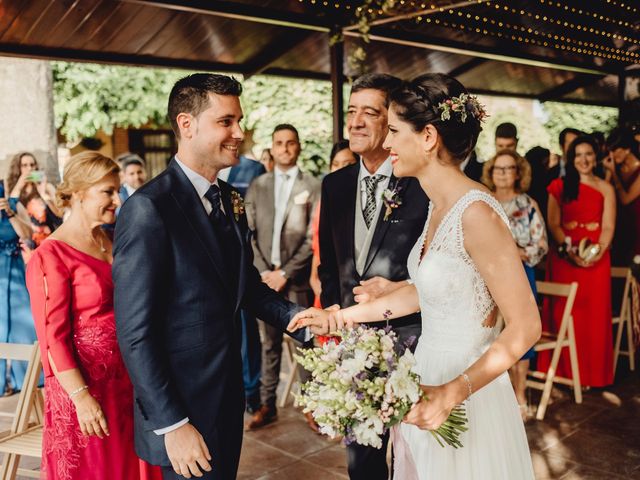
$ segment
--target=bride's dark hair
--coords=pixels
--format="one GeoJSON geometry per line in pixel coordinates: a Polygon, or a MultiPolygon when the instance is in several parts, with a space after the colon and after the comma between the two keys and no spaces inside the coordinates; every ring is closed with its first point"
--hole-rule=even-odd
{"type": "Polygon", "coordinates": [[[480,115],[471,113],[467,114],[464,122],[454,110],[448,119],[442,119],[443,110],[439,105],[455,97],[467,96],[468,92],[462,84],[452,77],[445,74],[426,74],[417,77],[409,82],[405,82],[391,94],[391,101],[394,105],[396,114],[404,121],[412,125],[413,131],[420,132],[430,123],[435,127],[442,140],[442,142],[456,164],[463,162],[475,147],[481,128],[480,115]]]}

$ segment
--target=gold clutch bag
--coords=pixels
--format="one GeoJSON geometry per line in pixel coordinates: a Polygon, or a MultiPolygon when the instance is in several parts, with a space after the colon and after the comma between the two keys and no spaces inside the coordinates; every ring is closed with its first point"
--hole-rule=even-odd
{"type": "Polygon", "coordinates": [[[589,238],[585,237],[579,242],[578,249],[578,254],[580,258],[586,262],[590,262],[599,254],[601,250],[601,246],[597,243],[592,243],[589,238]]]}

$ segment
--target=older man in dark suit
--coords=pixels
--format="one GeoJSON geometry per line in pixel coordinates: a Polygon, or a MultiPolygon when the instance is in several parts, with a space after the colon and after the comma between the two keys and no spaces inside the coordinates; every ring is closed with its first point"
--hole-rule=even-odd
{"type": "MultiPolygon", "coordinates": [[[[428,200],[417,181],[412,178],[397,179],[393,175],[389,152],[382,147],[388,131],[387,117],[389,93],[401,83],[398,78],[382,74],[369,74],[358,78],[352,86],[347,115],[350,149],[361,157],[360,162],[328,175],[323,182],[320,221],[320,261],[319,274],[322,286],[321,301],[324,308],[337,304],[343,308],[382,294],[405,284],[408,278],[407,257],[422,231],[427,217],[428,200]],[[388,213],[382,198],[385,189],[402,201],[401,205],[388,213]]],[[[386,480],[389,475],[386,459],[386,450],[388,439],[386,434],[382,450],[355,444],[348,445],[349,475],[354,480],[386,480]]],[[[403,342],[421,333],[421,320],[419,314],[394,320],[391,325],[403,342]]]]}

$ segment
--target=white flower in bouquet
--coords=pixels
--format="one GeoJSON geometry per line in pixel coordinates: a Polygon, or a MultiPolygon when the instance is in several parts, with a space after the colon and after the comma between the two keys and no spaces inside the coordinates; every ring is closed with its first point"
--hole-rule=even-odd
{"type": "MultiPolygon", "coordinates": [[[[322,433],[332,437],[343,436],[345,443],[355,442],[380,448],[382,444],[381,437],[390,427],[400,422],[413,405],[421,399],[422,393],[418,375],[412,370],[416,362],[406,345],[399,345],[395,333],[389,329],[374,329],[361,326],[355,329],[342,331],[340,343],[328,342],[320,348],[300,350],[296,358],[303,367],[311,372],[311,380],[304,384],[298,402],[306,412],[311,412],[322,433]]],[[[466,419],[464,411],[460,406],[452,411],[448,420],[438,429],[431,432],[441,445],[448,444],[457,448],[461,446],[459,435],[466,430],[466,419]]]]}

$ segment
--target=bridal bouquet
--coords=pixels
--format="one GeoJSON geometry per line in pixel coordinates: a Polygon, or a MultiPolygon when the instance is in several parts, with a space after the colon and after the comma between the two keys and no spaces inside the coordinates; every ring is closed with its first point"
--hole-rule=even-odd
{"type": "MultiPolygon", "coordinates": [[[[353,442],[378,448],[382,446],[381,436],[391,427],[401,422],[404,416],[422,396],[418,375],[412,371],[415,361],[413,354],[405,345],[401,355],[396,335],[391,329],[374,329],[362,326],[349,330],[345,329],[340,334],[341,343],[329,342],[318,348],[300,350],[295,359],[306,369],[311,372],[311,379],[303,385],[297,400],[306,412],[311,412],[322,432],[333,438],[343,435],[346,445],[353,442]]],[[[458,436],[467,429],[465,410],[461,407],[456,407],[446,422],[436,430],[430,431],[442,447],[447,444],[457,448],[462,446],[458,436]]]]}

